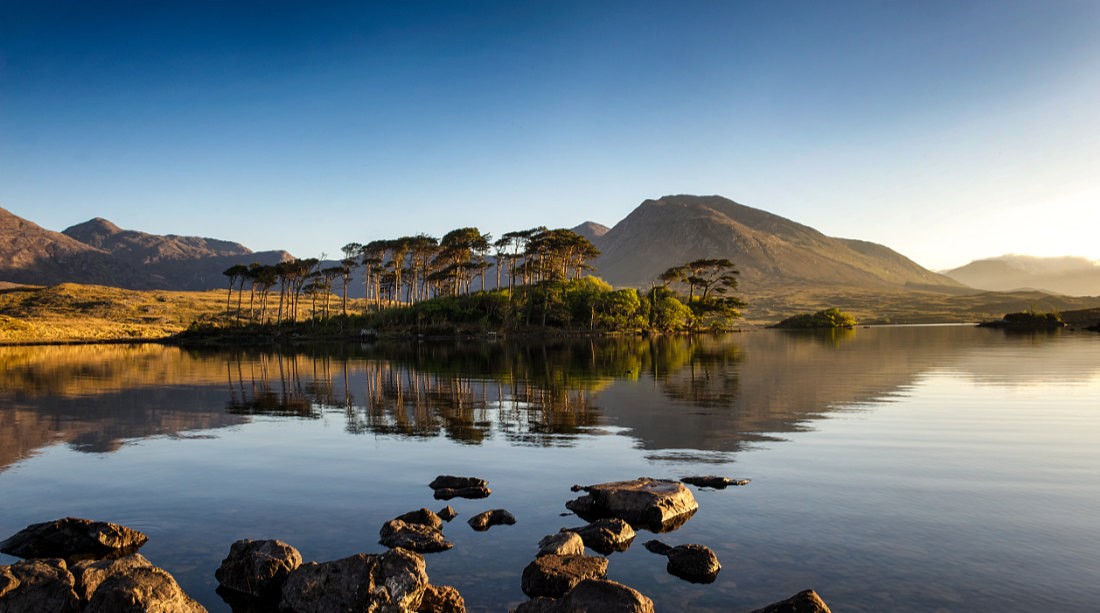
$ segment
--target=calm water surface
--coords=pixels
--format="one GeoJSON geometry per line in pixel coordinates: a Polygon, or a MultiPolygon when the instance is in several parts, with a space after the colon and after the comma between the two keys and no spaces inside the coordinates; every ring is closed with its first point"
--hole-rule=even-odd
{"type": "Polygon", "coordinates": [[[547,345],[473,342],[315,348],[296,353],[191,351],[155,346],[0,348],[0,539],[36,522],[70,515],[113,521],[143,530],[151,537],[142,552],[212,611],[230,610],[215,592],[214,571],[236,538],[279,538],[296,546],[307,560],[330,560],[361,552],[381,552],[377,531],[386,520],[417,507],[441,508],[426,484],[439,473],[488,478],[494,494],[486,500],[452,500],[461,516],[444,528],[455,549],[426,556],[432,583],[457,586],[472,611],[502,611],[523,601],[519,577],[543,535],[584,522],[565,512],[571,485],[647,476],[673,478],[706,473],[753,479],[749,486],[718,491],[694,488],[701,509],[684,527],[659,537],[669,544],[702,543],[716,550],[724,569],[710,586],[687,583],[665,573],[665,560],[640,546],[653,535],[642,531],[630,551],[610,555],[609,577],[636,587],[654,599],[657,609],[748,611],[812,586],[837,611],[1095,611],[1100,586],[1100,334],[1013,335],[967,327],[895,327],[822,335],[762,331],[718,338],[555,342],[547,345]],[[510,509],[519,522],[478,534],[464,520],[490,507],[510,509]]]}

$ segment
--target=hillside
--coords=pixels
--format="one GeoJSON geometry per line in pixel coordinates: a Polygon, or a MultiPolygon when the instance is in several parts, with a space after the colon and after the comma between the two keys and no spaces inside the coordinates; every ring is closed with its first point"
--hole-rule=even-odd
{"type": "Polygon", "coordinates": [[[611,229],[606,226],[592,221],[587,221],[571,229],[574,232],[584,237],[590,241],[595,243],[611,229]]]}
{"type": "Polygon", "coordinates": [[[1005,255],[1000,257],[977,260],[964,266],[947,271],[942,274],[973,287],[993,291],[1011,291],[1023,289],[1043,290],[1070,296],[1100,296],[1100,264],[1082,257],[1039,257],[1015,255],[1005,255]]]}
{"type": "Polygon", "coordinates": [[[953,293],[968,290],[961,283],[925,269],[887,247],[870,242],[829,237],[812,228],[762,210],[745,206],[719,196],[695,196],[679,195],[646,201],[595,242],[603,254],[595,263],[599,275],[614,285],[642,287],[650,285],[659,274],[671,266],[700,258],[729,258],[738,266],[743,290],[752,294],[783,288],[845,288],[861,290],[911,288],[922,288],[953,293]]]}

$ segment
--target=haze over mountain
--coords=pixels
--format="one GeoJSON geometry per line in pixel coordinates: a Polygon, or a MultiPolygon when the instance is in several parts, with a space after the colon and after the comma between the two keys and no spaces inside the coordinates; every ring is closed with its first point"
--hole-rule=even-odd
{"type": "Polygon", "coordinates": [[[972,287],[994,291],[1009,291],[1025,289],[1037,289],[1072,296],[1100,296],[1100,263],[1081,257],[1041,257],[1010,254],[974,261],[961,267],[946,271],[943,274],[972,287]]]}

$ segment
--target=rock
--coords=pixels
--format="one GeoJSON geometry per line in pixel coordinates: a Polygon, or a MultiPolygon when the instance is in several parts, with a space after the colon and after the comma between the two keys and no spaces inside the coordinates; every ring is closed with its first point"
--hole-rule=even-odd
{"type": "Polygon", "coordinates": [[[604,579],[591,579],[583,581],[561,598],[557,599],[545,598],[536,598],[521,604],[515,611],[519,613],[565,613],[588,612],[611,613],[651,613],[655,610],[652,601],[636,590],[620,583],[604,579]]]}
{"type": "Polygon", "coordinates": [[[400,519],[395,519],[385,523],[380,532],[380,543],[390,549],[401,548],[420,553],[430,553],[444,551],[453,548],[453,543],[446,540],[441,530],[437,527],[416,523],[409,523],[400,519]]]}
{"type": "Polygon", "coordinates": [[[667,571],[673,575],[695,583],[712,583],[722,568],[715,553],[707,547],[699,544],[688,544],[671,547],[657,540],[652,540],[645,543],[646,550],[668,557],[667,571]]]}
{"type": "Polygon", "coordinates": [[[736,480],[726,477],[708,475],[706,476],[691,476],[682,478],[681,482],[686,483],[700,487],[707,487],[715,489],[724,489],[728,486],[743,486],[750,483],[749,479],[736,480]]]}
{"type": "Polygon", "coordinates": [[[83,613],[207,613],[206,609],[186,594],[171,575],[163,569],[153,566],[137,566],[125,571],[108,576],[98,585],[85,608],[83,613]]]}
{"type": "Polygon", "coordinates": [[[7,613],[37,613],[41,612],[74,613],[81,610],[78,596],[74,590],[75,580],[63,559],[32,559],[18,562],[9,566],[0,566],[0,611],[7,613]]]}
{"type": "Polygon", "coordinates": [[[521,587],[524,593],[531,597],[543,596],[560,597],[584,580],[605,577],[609,560],[601,557],[579,555],[561,556],[551,554],[538,557],[523,570],[521,587]]]}
{"type": "Polygon", "coordinates": [[[455,518],[458,514],[456,510],[452,506],[448,505],[439,511],[437,514],[443,521],[449,522],[455,518]]]}
{"type": "Polygon", "coordinates": [[[115,575],[130,573],[139,568],[152,568],[153,564],[141,554],[135,553],[118,559],[108,560],[87,560],[74,563],[70,570],[75,578],[78,597],[85,601],[90,600],[93,594],[104,581],[115,575]]]}
{"type": "Polygon", "coordinates": [[[480,487],[446,488],[436,489],[433,494],[435,499],[444,500],[449,500],[455,498],[477,499],[486,498],[491,494],[491,490],[487,487],[481,486],[480,487]]]}
{"type": "Polygon", "coordinates": [[[429,485],[433,490],[446,489],[479,488],[486,488],[488,484],[487,480],[471,477],[460,477],[456,476],[440,475],[435,478],[429,485]]]}
{"type": "Polygon", "coordinates": [[[149,540],[145,534],[117,524],[69,517],[47,522],[31,525],[0,543],[0,552],[23,558],[63,558],[69,560],[119,557],[135,551],[149,540]]]}
{"type": "Polygon", "coordinates": [[[615,552],[627,551],[635,537],[635,531],[626,521],[616,518],[605,518],[593,522],[585,526],[576,528],[563,528],[560,532],[574,532],[581,538],[585,546],[589,547],[598,552],[605,555],[615,552]]]}
{"type": "Polygon", "coordinates": [[[417,613],[465,613],[466,610],[464,600],[456,588],[449,586],[439,586],[427,585],[417,613]]]}
{"type": "Polygon", "coordinates": [[[753,611],[752,613],[831,613],[829,608],[814,590],[807,589],[783,601],[777,602],[762,608],[753,611]]]}
{"type": "Polygon", "coordinates": [[[229,553],[214,574],[220,586],[240,593],[259,598],[269,598],[278,595],[290,574],[302,564],[302,557],[295,548],[284,542],[277,540],[252,540],[244,539],[232,544],[229,553]]]}
{"type": "Polygon", "coordinates": [[[335,611],[416,611],[428,584],[423,556],[401,549],[394,549],[380,555],[358,554],[338,560],[321,563],[305,563],[292,573],[283,588],[281,607],[298,613],[329,613],[335,611]]]}
{"type": "Polygon", "coordinates": [[[498,525],[513,525],[517,522],[515,518],[509,511],[502,509],[496,509],[483,512],[469,519],[468,523],[475,531],[487,531],[491,526],[498,525]]]}
{"type": "Polygon", "coordinates": [[[564,531],[558,533],[545,536],[539,542],[539,550],[536,556],[551,555],[567,556],[570,555],[583,555],[585,546],[582,538],[576,532],[570,531],[564,531]]]}
{"type": "Polygon", "coordinates": [[[407,523],[425,525],[438,529],[442,528],[443,521],[441,517],[434,512],[426,508],[422,508],[416,511],[411,511],[399,516],[395,519],[403,521],[407,523]]]}
{"type": "Polygon", "coordinates": [[[698,505],[689,489],[679,482],[667,480],[661,480],[643,477],[632,481],[614,482],[588,486],[584,488],[587,494],[567,503],[566,507],[585,518],[604,516],[617,517],[637,526],[656,532],[668,531],[677,528],[687,521],[698,509],[698,505]]]}

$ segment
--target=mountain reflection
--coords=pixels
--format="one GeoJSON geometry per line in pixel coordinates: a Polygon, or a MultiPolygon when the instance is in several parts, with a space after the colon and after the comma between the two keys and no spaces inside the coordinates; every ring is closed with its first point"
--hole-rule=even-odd
{"type": "Polygon", "coordinates": [[[952,373],[984,384],[1019,387],[1036,383],[1089,381],[1100,367],[1082,367],[1073,352],[1088,349],[1089,336],[1007,336],[996,331],[954,327],[898,327],[815,334],[767,331],[718,337],[581,338],[534,342],[470,340],[441,343],[403,342],[302,347],[291,350],[191,350],[155,345],[0,347],[0,471],[55,443],[84,452],[112,452],[129,441],[152,436],[171,436],[247,423],[259,417],[306,420],[341,415],[348,433],[414,439],[445,438],[473,446],[491,439],[527,446],[570,446],[582,436],[616,432],[629,437],[653,459],[723,461],[753,442],[778,439],[834,412],[855,410],[903,394],[930,370],[952,373]]]}

